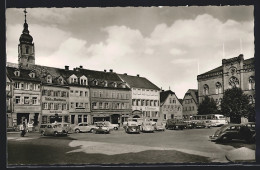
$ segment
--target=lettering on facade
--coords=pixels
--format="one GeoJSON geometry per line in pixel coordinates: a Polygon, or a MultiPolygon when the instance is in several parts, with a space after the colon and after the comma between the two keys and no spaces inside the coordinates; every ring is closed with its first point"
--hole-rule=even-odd
{"type": "Polygon", "coordinates": [[[48,101],[65,101],[66,103],[66,99],[55,98],[45,97],[45,100],[48,101]]]}

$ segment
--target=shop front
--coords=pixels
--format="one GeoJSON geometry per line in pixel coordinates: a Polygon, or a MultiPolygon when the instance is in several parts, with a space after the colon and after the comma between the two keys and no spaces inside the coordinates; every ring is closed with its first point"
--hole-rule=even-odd
{"type": "Polygon", "coordinates": [[[44,124],[57,122],[58,123],[68,123],[70,122],[69,115],[68,111],[53,111],[43,110],[42,112],[41,123],[44,124]]]}

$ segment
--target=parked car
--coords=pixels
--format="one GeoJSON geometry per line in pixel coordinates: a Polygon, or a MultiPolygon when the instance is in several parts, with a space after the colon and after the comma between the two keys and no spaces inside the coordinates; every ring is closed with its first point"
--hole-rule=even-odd
{"type": "Polygon", "coordinates": [[[97,124],[95,130],[94,128],[92,132],[96,134],[101,134],[99,133],[108,134],[110,133],[110,131],[109,127],[103,124],[97,124]]]}
{"type": "Polygon", "coordinates": [[[206,123],[203,121],[196,121],[195,124],[195,128],[206,128],[206,123]]]}
{"type": "Polygon", "coordinates": [[[112,123],[108,121],[104,121],[104,123],[103,121],[104,125],[108,126],[110,130],[118,130],[119,128],[119,124],[112,124],[112,123]]]}
{"type": "Polygon", "coordinates": [[[155,124],[153,125],[156,131],[165,131],[165,124],[164,123],[159,121],[160,122],[155,122],[155,124]]]}
{"type": "Polygon", "coordinates": [[[133,121],[128,121],[126,124],[125,128],[125,132],[128,133],[140,133],[140,127],[137,122],[133,121]]]}
{"type": "Polygon", "coordinates": [[[82,132],[94,132],[92,131],[98,127],[95,125],[90,125],[87,123],[80,123],[74,127],[73,130],[73,131],[77,133],[82,132]]]}
{"type": "Polygon", "coordinates": [[[66,129],[65,131],[60,125],[50,124],[46,124],[46,127],[45,125],[41,126],[41,130],[40,131],[41,135],[45,136],[48,135],[54,136],[67,135],[66,129]],[[42,127],[45,126],[44,128],[42,127]]]}
{"type": "Polygon", "coordinates": [[[47,127],[48,124],[41,124],[39,128],[39,132],[41,135],[44,130],[46,126],[47,127]]]}
{"type": "Polygon", "coordinates": [[[168,129],[175,129],[173,130],[178,129],[182,130],[187,127],[186,126],[187,124],[181,119],[168,119],[166,123],[166,124],[165,128],[168,129]]]}
{"type": "Polygon", "coordinates": [[[155,128],[154,130],[154,127],[150,121],[146,121],[142,122],[142,123],[140,127],[140,130],[143,132],[154,132],[155,128]]]}
{"type": "Polygon", "coordinates": [[[195,122],[191,121],[184,121],[186,124],[186,128],[188,129],[192,129],[196,127],[196,126],[195,122]]]}
{"type": "Polygon", "coordinates": [[[254,137],[254,133],[252,133],[252,132],[248,126],[244,124],[227,124],[225,125],[224,125],[220,128],[211,136],[210,137],[211,141],[221,142],[225,142],[230,141],[236,139],[241,140],[245,140],[246,142],[250,142],[252,141],[254,137]]]}

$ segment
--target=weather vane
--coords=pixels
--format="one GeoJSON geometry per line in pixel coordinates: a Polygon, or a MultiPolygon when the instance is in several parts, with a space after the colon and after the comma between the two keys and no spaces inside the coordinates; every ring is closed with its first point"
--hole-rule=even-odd
{"type": "Polygon", "coordinates": [[[26,21],[26,12],[27,14],[26,7],[24,11],[25,17],[25,23],[26,21]]]}

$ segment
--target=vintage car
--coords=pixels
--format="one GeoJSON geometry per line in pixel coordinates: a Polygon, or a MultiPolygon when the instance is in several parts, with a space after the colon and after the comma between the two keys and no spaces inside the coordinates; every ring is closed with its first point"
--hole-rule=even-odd
{"type": "Polygon", "coordinates": [[[195,122],[188,120],[183,122],[186,123],[186,129],[192,129],[196,127],[196,126],[195,122]]]}
{"type": "Polygon", "coordinates": [[[133,121],[128,121],[125,126],[125,132],[128,133],[140,133],[140,127],[137,122],[133,121]]]}
{"type": "Polygon", "coordinates": [[[66,136],[67,134],[66,130],[60,125],[52,124],[45,124],[47,125],[42,125],[40,129],[40,134],[44,136],[50,135],[53,136],[66,136]]]}
{"type": "Polygon", "coordinates": [[[104,123],[103,121],[104,125],[108,126],[110,130],[118,130],[119,128],[119,124],[112,124],[112,123],[108,121],[104,121],[104,123]]]}
{"type": "Polygon", "coordinates": [[[159,121],[160,122],[155,122],[153,125],[155,130],[158,131],[165,131],[165,124],[164,123],[159,121]]]}
{"type": "Polygon", "coordinates": [[[206,128],[206,125],[205,121],[196,121],[195,124],[195,128],[206,128]]]}
{"type": "Polygon", "coordinates": [[[92,130],[94,131],[91,131],[96,134],[101,134],[101,133],[105,134],[109,134],[110,132],[110,131],[109,127],[103,124],[96,124],[96,128],[92,130]]]}
{"type": "Polygon", "coordinates": [[[82,132],[94,132],[92,131],[98,127],[95,125],[90,125],[87,123],[80,123],[74,127],[73,130],[73,131],[77,133],[82,132]]]}
{"type": "Polygon", "coordinates": [[[220,128],[211,136],[210,135],[210,140],[212,141],[221,142],[225,142],[233,140],[244,140],[249,143],[250,141],[251,143],[254,139],[254,132],[245,124],[227,124],[225,125],[224,125],[220,128]]]}
{"type": "Polygon", "coordinates": [[[152,126],[152,122],[148,121],[144,121],[144,123],[143,121],[140,127],[140,130],[143,132],[154,132],[154,129],[155,131],[153,124],[152,126]]]}
{"type": "Polygon", "coordinates": [[[178,129],[182,130],[185,129],[187,124],[181,119],[177,119],[173,118],[175,119],[167,119],[166,125],[165,128],[168,129],[174,129],[174,130],[178,129]]]}

